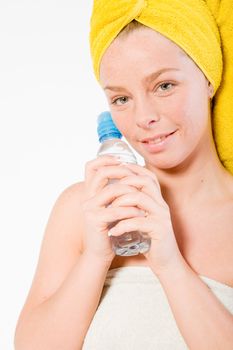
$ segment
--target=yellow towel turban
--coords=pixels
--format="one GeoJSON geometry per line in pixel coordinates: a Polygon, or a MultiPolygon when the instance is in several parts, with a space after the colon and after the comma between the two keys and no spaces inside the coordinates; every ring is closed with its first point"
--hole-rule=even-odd
{"type": "Polygon", "coordinates": [[[212,112],[213,124],[213,133],[219,157],[225,167],[233,174],[233,0],[121,0],[95,0],[91,20],[90,45],[94,71],[98,81],[99,79],[99,68],[102,56],[108,47],[124,27],[133,20],[135,20],[155,30],[174,42],[184,50],[193,60],[199,67],[213,86],[215,95],[213,99],[212,112]]]}

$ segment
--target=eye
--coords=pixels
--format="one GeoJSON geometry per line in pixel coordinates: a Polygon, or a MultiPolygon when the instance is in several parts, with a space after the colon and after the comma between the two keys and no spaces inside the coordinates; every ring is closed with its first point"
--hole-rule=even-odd
{"type": "Polygon", "coordinates": [[[113,100],[111,103],[117,105],[122,105],[128,102],[128,97],[124,96],[120,97],[119,97],[113,100]]]}
{"type": "Polygon", "coordinates": [[[165,83],[160,84],[158,88],[161,88],[162,91],[169,91],[170,89],[166,87],[170,86],[170,87],[175,85],[169,82],[165,82],[165,83]]]}

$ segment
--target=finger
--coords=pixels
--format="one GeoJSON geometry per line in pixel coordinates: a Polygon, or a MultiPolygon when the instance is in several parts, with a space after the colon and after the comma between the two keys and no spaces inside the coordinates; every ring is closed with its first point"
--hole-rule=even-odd
{"type": "Polygon", "coordinates": [[[107,166],[103,166],[98,168],[95,173],[95,176],[92,177],[91,181],[87,182],[88,192],[90,197],[93,196],[99,192],[112,180],[119,180],[126,176],[132,175],[133,174],[132,170],[129,169],[120,165],[115,165],[113,166],[109,165],[107,166]]]}
{"type": "Polygon", "coordinates": [[[148,176],[154,181],[156,185],[159,189],[160,191],[160,185],[157,177],[153,172],[146,168],[140,165],[136,164],[128,163],[129,164],[125,164],[125,166],[132,170],[135,174],[144,176],[148,176]]]}
{"type": "Polygon", "coordinates": [[[137,216],[138,217],[122,220],[120,221],[113,227],[108,231],[108,235],[111,236],[119,236],[127,232],[138,231],[143,233],[147,233],[150,237],[151,236],[155,237],[155,233],[157,229],[155,225],[155,220],[148,220],[148,218],[147,217],[137,216]]]}
{"type": "Polygon", "coordinates": [[[141,232],[148,235],[152,240],[160,241],[164,239],[172,234],[174,234],[171,222],[168,216],[164,217],[161,224],[160,215],[154,216],[144,216],[146,217],[139,216],[132,218],[122,220],[116,223],[114,227],[110,228],[111,229],[107,231],[109,236],[119,236],[127,232],[131,232],[136,231],[141,232]]]}
{"type": "Polygon", "coordinates": [[[103,155],[105,156],[100,156],[94,159],[87,161],[85,165],[85,179],[87,180],[94,175],[97,170],[101,167],[104,166],[121,164],[117,157],[109,155],[103,155]]]}
{"type": "Polygon", "coordinates": [[[102,209],[98,212],[99,218],[100,216],[103,221],[104,222],[110,224],[117,222],[115,221],[123,220],[136,217],[143,217],[147,214],[145,212],[135,207],[117,208],[109,207],[107,208],[102,209]]]}
{"type": "Polygon", "coordinates": [[[130,175],[121,179],[120,182],[122,184],[126,184],[134,187],[143,192],[152,198],[157,200],[157,202],[162,202],[164,201],[160,191],[155,183],[151,177],[147,175],[130,175]]]}
{"type": "Polygon", "coordinates": [[[112,201],[111,206],[114,207],[120,207],[135,206],[142,210],[143,210],[149,214],[152,214],[158,212],[158,208],[159,206],[157,202],[145,193],[138,191],[135,192],[125,193],[121,195],[112,201]]]}
{"type": "Polygon", "coordinates": [[[102,191],[96,194],[92,197],[87,199],[83,203],[84,211],[85,209],[87,210],[91,209],[93,210],[97,208],[97,207],[101,208],[105,208],[111,204],[116,198],[124,194],[125,194],[138,191],[134,188],[134,187],[117,183],[113,185],[108,185],[102,189],[102,191]]]}

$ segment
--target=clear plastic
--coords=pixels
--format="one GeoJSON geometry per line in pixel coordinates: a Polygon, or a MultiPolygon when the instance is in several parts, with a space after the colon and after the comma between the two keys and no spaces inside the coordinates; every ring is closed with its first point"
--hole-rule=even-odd
{"type": "MultiPolygon", "coordinates": [[[[113,236],[110,237],[113,249],[116,255],[125,256],[130,256],[137,255],[140,253],[146,253],[150,249],[151,241],[150,237],[146,234],[136,231],[127,232],[122,235],[117,237],[113,236]]],[[[118,138],[112,138],[104,140],[102,143],[97,154],[98,156],[108,154],[118,157],[123,163],[132,163],[136,164],[137,162],[135,155],[129,147],[127,143],[122,140],[118,138]]],[[[118,222],[116,221],[109,226],[109,229],[114,226],[118,222]]],[[[112,183],[118,180],[114,179],[110,181],[112,183]]]]}

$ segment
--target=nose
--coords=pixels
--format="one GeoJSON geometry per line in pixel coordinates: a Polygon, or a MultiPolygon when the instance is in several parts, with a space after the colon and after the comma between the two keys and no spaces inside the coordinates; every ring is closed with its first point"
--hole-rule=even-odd
{"type": "Polygon", "coordinates": [[[158,122],[160,121],[160,117],[158,111],[157,112],[155,106],[152,106],[150,101],[144,101],[146,100],[142,101],[138,101],[137,106],[135,106],[135,109],[134,114],[137,126],[141,128],[148,129],[155,127],[158,122]]]}

